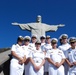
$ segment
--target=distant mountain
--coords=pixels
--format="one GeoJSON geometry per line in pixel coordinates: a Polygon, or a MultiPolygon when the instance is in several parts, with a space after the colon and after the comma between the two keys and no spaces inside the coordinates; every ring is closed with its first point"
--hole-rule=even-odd
{"type": "Polygon", "coordinates": [[[10,48],[0,48],[0,53],[4,52],[5,51],[12,49],[10,48]]]}

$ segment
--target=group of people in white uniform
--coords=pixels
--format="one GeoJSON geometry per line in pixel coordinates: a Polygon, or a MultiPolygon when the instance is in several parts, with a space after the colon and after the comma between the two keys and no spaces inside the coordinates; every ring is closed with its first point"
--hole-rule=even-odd
{"type": "Polygon", "coordinates": [[[17,43],[13,45],[12,44],[11,51],[12,58],[10,62],[10,75],[24,75],[22,74],[27,75],[76,75],[76,37],[70,37],[69,39],[67,34],[62,34],[59,38],[60,45],[58,47],[58,39],[56,38],[52,38],[48,35],[46,36],[42,35],[40,38],[40,40],[37,40],[37,35],[34,35],[34,33],[31,37],[29,36],[24,36],[26,37],[20,36],[17,38],[17,43]]]}

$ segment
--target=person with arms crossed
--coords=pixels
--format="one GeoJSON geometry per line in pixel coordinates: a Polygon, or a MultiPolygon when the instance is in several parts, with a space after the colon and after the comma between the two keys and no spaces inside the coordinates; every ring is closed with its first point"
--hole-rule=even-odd
{"type": "Polygon", "coordinates": [[[17,44],[12,45],[11,51],[12,57],[11,61],[10,62],[10,75],[23,75],[24,67],[24,63],[26,60],[26,56],[24,50],[22,49],[23,37],[21,36],[20,35],[17,39],[17,44]]]}
{"type": "Polygon", "coordinates": [[[38,41],[35,43],[36,49],[35,51],[31,53],[30,57],[31,67],[30,65],[29,75],[43,75],[44,73],[44,66],[43,66],[45,62],[45,58],[44,51],[43,53],[41,49],[40,45],[41,47],[41,43],[42,42],[38,41]]]}

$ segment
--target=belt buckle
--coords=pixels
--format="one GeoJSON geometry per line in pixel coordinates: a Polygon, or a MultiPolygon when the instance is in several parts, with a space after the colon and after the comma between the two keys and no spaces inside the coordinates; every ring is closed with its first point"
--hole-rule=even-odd
{"type": "Polygon", "coordinates": [[[35,62],[38,63],[38,61],[35,62]]]}

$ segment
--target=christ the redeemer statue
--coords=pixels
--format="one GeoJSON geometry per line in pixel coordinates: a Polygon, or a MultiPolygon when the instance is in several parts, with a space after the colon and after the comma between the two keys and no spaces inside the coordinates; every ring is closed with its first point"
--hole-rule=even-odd
{"type": "Polygon", "coordinates": [[[49,25],[41,22],[41,16],[39,14],[37,17],[37,21],[34,23],[28,23],[24,24],[18,23],[14,22],[16,23],[12,23],[12,25],[16,25],[21,26],[19,27],[23,30],[28,30],[32,33],[30,34],[36,34],[39,40],[40,36],[47,34],[46,33],[46,32],[51,31],[56,31],[59,27],[63,27],[64,25],[63,24],[55,25],[49,25]]]}

